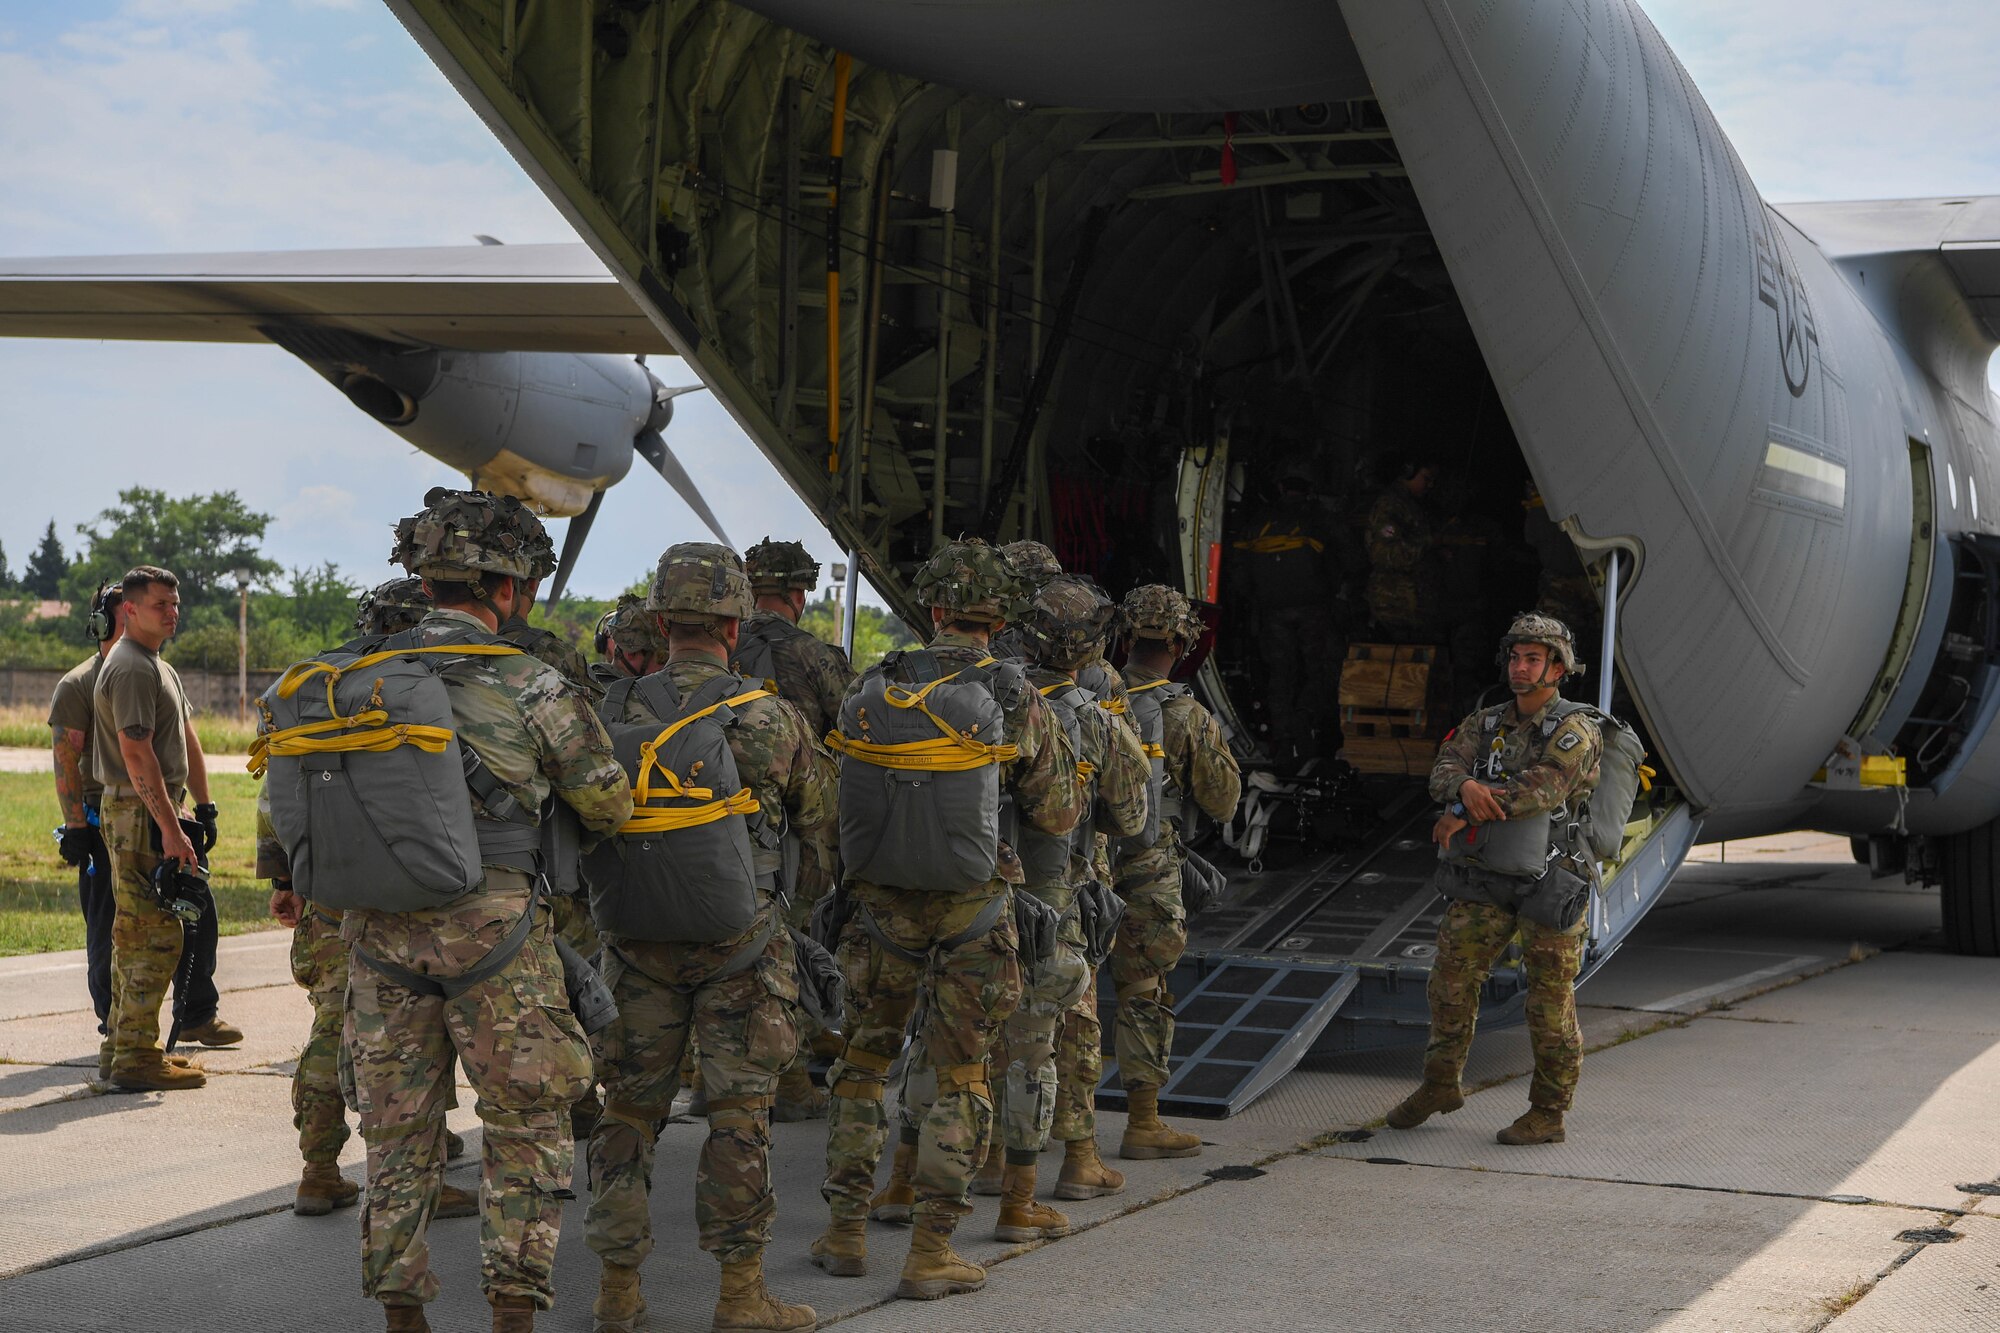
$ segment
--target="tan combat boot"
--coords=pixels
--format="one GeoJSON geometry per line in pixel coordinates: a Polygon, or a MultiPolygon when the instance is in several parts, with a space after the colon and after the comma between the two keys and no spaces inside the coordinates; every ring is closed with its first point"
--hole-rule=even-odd
{"type": "Polygon", "coordinates": [[[912,1178],[919,1145],[899,1142],[892,1160],[892,1171],[888,1183],[870,1199],[869,1217],[878,1221],[901,1225],[910,1225],[915,1199],[912,1178]]]}
{"type": "Polygon", "coordinates": [[[422,1305],[394,1305],[384,1304],[387,1333],[431,1333],[422,1305]]]}
{"type": "Polygon", "coordinates": [[[771,1294],[763,1278],[761,1253],[747,1259],[722,1262],[721,1290],[712,1325],[713,1333],[735,1333],[740,1330],[810,1330],[818,1327],[816,1311],[811,1306],[786,1304],[771,1294]]]}
{"type": "Polygon", "coordinates": [[[593,1333],[631,1333],[638,1328],[648,1308],[640,1290],[640,1269],[618,1265],[606,1260],[602,1266],[599,1291],[592,1308],[594,1320],[593,1333]]]}
{"type": "Polygon", "coordinates": [[[1418,1126],[1434,1114],[1449,1114],[1461,1108],[1465,1100],[1458,1083],[1444,1084],[1427,1080],[1414,1092],[1387,1113],[1386,1122],[1391,1128],[1406,1129],[1418,1126]]]}
{"type": "Polygon", "coordinates": [[[977,1169],[969,1187],[971,1194],[994,1197],[1001,1196],[1004,1190],[1005,1157],[996,1125],[996,1132],[980,1165],[977,1169]]]}
{"type": "Polygon", "coordinates": [[[120,1091],[163,1091],[199,1088],[206,1084],[206,1074],[199,1068],[164,1057],[158,1049],[152,1049],[122,1061],[115,1061],[110,1074],[110,1083],[120,1091]]]}
{"type": "Polygon", "coordinates": [[[200,1044],[207,1047],[226,1047],[240,1045],[244,1039],[243,1032],[217,1017],[197,1027],[184,1030],[179,1034],[179,1040],[192,1044],[200,1044]]]}
{"type": "Polygon", "coordinates": [[[466,1150],[465,1140],[457,1133],[447,1129],[445,1133],[445,1161],[454,1161],[463,1156],[466,1150]]]}
{"type": "Polygon", "coordinates": [[[492,1308],[491,1333],[533,1333],[537,1307],[532,1297],[513,1295],[493,1295],[488,1297],[492,1308]]]}
{"type": "Polygon", "coordinates": [[[341,1176],[336,1163],[308,1163],[304,1165],[301,1181],[297,1189],[293,1210],[298,1216],[324,1216],[336,1209],[355,1205],[359,1194],[359,1186],[341,1176]]]}
{"type": "Polygon", "coordinates": [[[441,1184],[437,1203],[433,1212],[433,1219],[459,1218],[479,1216],[480,1210],[479,1192],[465,1190],[447,1184],[441,1184]]]}
{"type": "Polygon", "coordinates": [[[866,1219],[852,1219],[831,1219],[824,1234],[811,1243],[810,1261],[830,1275],[844,1277],[866,1276],[866,1219]]]}
{"type": "Polygon", "coordinates": [[[1139,1085],[1127,1089],[1128,1119],[1120,1148],[1121,1158],[1139,1160],[1194,1157],[1200,1154],[1201,1142],[1197,1136],[1172,1129],[1159,1119],[1157,1109],[1158,1087],[1139,1085]]]}
{"type": "Polygon", "coordinates": [[[814,1085],[802,1059],[794,1062],[779,1078],[771,1117],[774,1122],[792,1123],[826,1118],[830,1104],[830,1094],[814,1085]]]}
{"type": "Polygon", "coordinates": [[[1564,1142],[1566,1137],[1562,1111],[1543,1107],[1533,1107],[1509,1126],[1497,1132],[1496,1139],[1499,1143],[1512,1146],[1524,1146],[1564,1142]]]}
{"type": "Polygon", "coordinates": [[[1054,1191],[1055,1198],[1074,1201],[1119,1194],[1125,1188],[1124,1174],[1103,1164],[1095,1138],[1066,1142],[1064,1160],[1054,1191]]]}
{"type": "Polygon", "coordinates": [[[986,1270],[960,1256],[951,1249],[948,1235],[919,1224],[913,1229],[911,1247],[894,1294],[901,1299],[932,1300],[980,1290],[986,1282],[986,1270]]]}
{"type": "Polygon", "coordinates": [[[1024,1242],[1068,1235],[1070,1230],[1068,1218],[1057,1210],[1036,1201],[1034,1197],[1038,1169],[1035,1164],[1021,1165],[1007,1164],[1004,1169],[1002,1198],[995,1238],[1006,1242],[1024,1242]]]}

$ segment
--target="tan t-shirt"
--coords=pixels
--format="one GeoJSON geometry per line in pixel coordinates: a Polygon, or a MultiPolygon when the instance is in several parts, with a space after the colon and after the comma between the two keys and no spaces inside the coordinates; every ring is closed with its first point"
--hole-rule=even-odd
{"type": "Polygon", "coordinates": [[[96,682],[103,658],[94,652],[89,658],[72,669],[61,678],[54,691],[48,721],[53,729],[83,732],[84,742],[79,758],[79,770],[85,802],[96,804],[101,796],[102,784],[95,778],[92,761],[93,697],[96,682]]]}
{"type": "Polygon", "coordinates": [[[150,740],[166,786],[174,791],[185,787],[189,771],[185,724],[192,713],[177,673],[159,655],[125,636],[107,653],[97,677],[93,698],[93,766],[98,781],[105,786],[131,786],[118,738],[126,727],[143,726],[151,730],[150,740]]]}

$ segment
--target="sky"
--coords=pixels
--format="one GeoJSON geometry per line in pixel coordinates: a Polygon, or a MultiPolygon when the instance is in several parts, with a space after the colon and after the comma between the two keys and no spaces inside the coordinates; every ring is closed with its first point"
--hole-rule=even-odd
{"type": "MultiPolygon", "coordinates": [[[[0,255],[19,256],[463,244],[482,231],[511,243],[575,240],[573,232],[376,0],[72,0],[0,9],[0,255]]],[[[10,503],[0,507],[0,543],[17,572],[52,517],[65,544],[125,486],[144,485],[178,495],[234,488],[253,509],[274,515],[265,553],[290,568],[331,560],[358,582],[387,577],[388,525],[433,485],[464,481],[362,416],[316,374],[275,347],[0,339],[0,465],[10,503]]],[[[2000,193],[2000,142],[1991,131],[2000,96],[2000,6],[1986,0],[1651,0],[1646,9],[1688,69],[1765,194],[1774,201],[2000,193]]],[[[711,397],[682,397],[668,437],[737,541],[800,536],[823,561],[835,558],[833,541],[711,397]]],[[[572,587],[605,596],[645,573],[666,544],[706,535],[691,515],[642,464],[608,495],[572,587]]],[[[669,384],[676,362],[654,364],[669,384]]]]}

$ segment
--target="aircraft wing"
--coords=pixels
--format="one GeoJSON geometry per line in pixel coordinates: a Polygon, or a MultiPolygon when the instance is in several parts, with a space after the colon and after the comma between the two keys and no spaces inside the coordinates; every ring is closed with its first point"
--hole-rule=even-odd
{"type": "Polygon", "coordinates": [[[1777,210],[1835,259],[1936,251],[1956,280],[1969,307],[1991,337],[2000,342],[2000,196],[1790,204],[1776,205],[1777,210]]]}
{"type": "Polygon", "coordinates": [[[266,342],[265,325],[350,331],[388,342],[472,350],[670,354],[668,343],[585,244],[571,243],[355,250],[0,259],[0,336],[223,342],[266,342]]]}

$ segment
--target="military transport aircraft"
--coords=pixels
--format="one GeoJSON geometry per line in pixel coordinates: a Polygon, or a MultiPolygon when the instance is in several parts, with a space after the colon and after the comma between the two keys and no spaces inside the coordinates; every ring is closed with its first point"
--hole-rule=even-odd
{"type": "MultiPolygon", "coordinates": [[[[898,607],[914,614],[910,574],[940,536],[1037,537],[1112,588],[1162,578],[1213,604],[1228,578],[1228,534],[1286,466],[1307,465],[1324,493],[1352,493],[1365,465],[1442,461],[1468,525],[1519,523],[1522,484],[1533,481],[1599,590],[1607,649],[1666,779],[1637,811],[1591,919],[1593,969],[1653,903],[1692,843],[1807,827],[1850,833],[1877,869],[1941,882],[1948,939],[1963,952],[2000,954],[2000,479],[1987,365],[2000,337],[2000,200],[1973,198],[1771,207],[1637,0],[659,0],[598,4],[593,18],[500,0],[387,0],[415,38],[584,237],[667,348],[682,356],[898,607]]],[[[1305,1052],[1400,1044],[1421,1033],[1435,899],[1420,782],[1372,786],[1380,837],[1261,876],[1194,924],[1169,1105],[1224,1115],[1259,1093],[1305,1052]]],[[[1254,636],[1224,634],[1199,664],[1202,691],[1248,747],[1254,636]]],[[[1502,571],[1485,571],[1488,616],[1525,605],[1502,571]]],[[[1520,977],[1503,972],[1488,989],[1490,1016],[1518,1013],[1520,977]]]]}
{"type": "Polygon", "coordinates": [[[728,540],[706,500],[664,439],[676,395],[702,387],[668,388],[644,366],[645,355],[672,350],[585,246],[576,244],[507,246],[483,235],[473,247],[0,260],[0,336],[275,343],[313,368],[367,415],[487,489],[517,496],[547,516],[571,518],[548,598],[560,597],[608,487],[627,475],[636,453],[654,467],[720,540],[728,540]]]}

